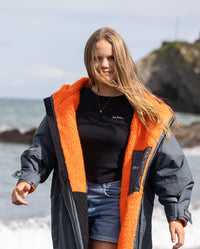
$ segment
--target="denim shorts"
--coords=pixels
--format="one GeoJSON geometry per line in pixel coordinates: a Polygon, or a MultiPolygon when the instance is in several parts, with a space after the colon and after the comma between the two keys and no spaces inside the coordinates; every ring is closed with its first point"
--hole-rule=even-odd
{"type": "Polygon", "coordinates": [[[89,227],[89,238],[93,239],[107,242],[118,243],[118,241],[120,230],[120,225],[119,204],[121,185],[121,180],[117,181],[106,183],[101,184],[91,183],[87,183],[87,193],[88,205],[89,227]]]}

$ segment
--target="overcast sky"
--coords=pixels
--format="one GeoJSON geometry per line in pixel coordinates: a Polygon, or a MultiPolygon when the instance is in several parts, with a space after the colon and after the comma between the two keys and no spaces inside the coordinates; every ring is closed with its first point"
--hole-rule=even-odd
{"type": "Polygon", "coordinates": [[[43,98],[48,96],[57,90],[64,84],[71,84],[79,78],[87,75],[84,67],[83,58],[83,53],[85,44],[90,35],[97,29],[105,26],[113,28],[123,37],[129,49],[134,61],[138,61],[147,55],[153,50],[160,47],[163,40],[173,41],[176,40],[184,40],[191,42],[199,38],[200,28],[200,0],[103,0],[99,1],[89,0],[0,0],[0,93],[0,97],[33,98],[43,98]]]}

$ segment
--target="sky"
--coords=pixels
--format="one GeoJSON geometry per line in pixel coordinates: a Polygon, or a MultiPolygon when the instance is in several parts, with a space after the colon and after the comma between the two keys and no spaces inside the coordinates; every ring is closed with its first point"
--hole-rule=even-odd
{"type": "Polygon", "coordinates": [[[101,1],[89,0],[0,0],[0,98],[18,98],[41,99],[49,96],[60,88],[64,84],[70,84],[82,77],[87,76],[83,61],[84,47],[90,35],[97,29],[104,27],[109,27],[115,29],[124,39],[128,47],[134,61],[136,62],[148,55],[151,51],[160,47],[163,41],[186,40],[184,41],[193,42],[200,37],[200,0],[102,0],[101,1]]]}

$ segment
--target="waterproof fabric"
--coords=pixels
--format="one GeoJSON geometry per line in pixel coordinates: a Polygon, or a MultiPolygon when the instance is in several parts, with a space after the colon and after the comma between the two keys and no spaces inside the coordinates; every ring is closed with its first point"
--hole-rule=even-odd
{"type": "MultiPolygon", "coordinates": [[[[51,193],[52,227],[52,236],[54,249],[62,249],[87,248],[88,238],[88,223],[86,181],[83,156],[76,121],[76,111],[78,107],[80,96],[80,89],[84,86],[89,85],[89,78],[83,78],[72,85],[65,85],[57,92],[49,98],[45,100],[47,114],[36,132],[32,146],[22,154],[22,169],[14,174],[19,178],[19,181],[27,181],[36,188],[39,183],[45,181],[53,168],[54,170],[51,193]]],[[[135,249],[148,249],[152,248],[151,236],[151,219],[155,194],[159,195],[159,200],[164,206],[168,221],[180,219],[186,223],[191,220],[190,214],[188,210],[193,182],[187,162],[180,147],[172,133],[170,139],[166,140],[164,134],[162,127],[150,125],[150,132],[146,129],[140,121],[135,111],[130,129],[130,134],[125,154],[122,172],[122,178],[120,200],[120,215],[121,229],[119,239],[118,248],[135,249]]],[[[164,123],[172,125],[173,119],[170,111],[166,104],[159,104],[156,100],[147,97],[159,110],[164,123]]]]}

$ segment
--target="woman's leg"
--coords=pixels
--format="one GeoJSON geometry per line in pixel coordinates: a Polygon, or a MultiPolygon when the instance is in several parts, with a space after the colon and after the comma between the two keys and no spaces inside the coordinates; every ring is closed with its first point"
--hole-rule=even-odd
{"type": "Polygon", "coordinates": [[[90,239],[89,242],[88,249],[117,249],[117,243],[113,243],[101,241],[90,239]]]}

